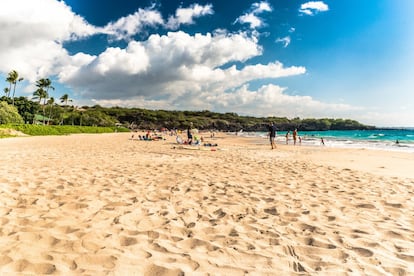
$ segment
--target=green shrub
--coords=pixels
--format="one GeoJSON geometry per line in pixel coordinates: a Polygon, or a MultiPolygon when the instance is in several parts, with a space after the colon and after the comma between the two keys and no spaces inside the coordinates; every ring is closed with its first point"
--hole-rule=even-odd
{"type": "Polygon", "coordinates": [[[14,129],[20,131],[25,134],[34,136],[57,135],[64,135],[84,133],[103,133],[124,132],[129,132],[129,129],[124,128],[120,127],[103,127],[81,126],[67,126],[65,125],[61,126],[49,125],[44,125],[20,124],[15,124],[11,125],[3,126],[3,128],[6,127],[14,129]]]}
{"type": "Polygon", "coordinates": [[[0,101],[0,124],[10,124],[8,123],[20,124],[24,123],[22,118],[19,114],[17,110],[14,106],[10,105],[6,102],[2,101],[1,103],[0,101]]]}

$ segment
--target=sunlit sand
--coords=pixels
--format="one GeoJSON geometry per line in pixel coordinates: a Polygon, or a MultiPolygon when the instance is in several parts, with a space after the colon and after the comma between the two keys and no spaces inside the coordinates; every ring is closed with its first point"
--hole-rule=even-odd
{"type": "Polygon", "coordinates": [[[219,145],[217,150],[188,150],[175,144],[175,136],[161,141],[132,141],[129,133],[117,134],[56,136],[50,137],[25,137],[0,140],[0,274],[110,275],[242,275],[249,273],[256,275],[322,274],[385,275],[414,274],[414,155],[409,153],[279,145],[272,151],[266,140],[257,140],[221,134],[211,141],[219,145]]]}

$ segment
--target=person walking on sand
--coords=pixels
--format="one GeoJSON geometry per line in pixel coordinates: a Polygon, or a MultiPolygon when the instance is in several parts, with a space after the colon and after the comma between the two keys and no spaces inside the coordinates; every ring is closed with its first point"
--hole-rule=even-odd
{"type": "Polygon", "coordinates": [[[294,145],[296,145],[297,135],[297,129],[294,129],[293,134],[293,139],[294,145]]]}
{"type": "Polygon", "coordinates": [[[321,145],[325,146],[325,143],[323,137],[321,137],[321,145]]]}
{"type": "Polygon", "coordinates": [[[269,132],[269,136],[271,148],[273,150],[275,147],[276,149],[275,139],[277,132],[276,126],[271,122],[268,128],[269,132]]]}

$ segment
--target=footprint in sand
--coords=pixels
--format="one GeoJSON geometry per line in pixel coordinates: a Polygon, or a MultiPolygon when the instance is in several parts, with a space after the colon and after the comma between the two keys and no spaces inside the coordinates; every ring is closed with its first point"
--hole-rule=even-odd
{"type": "Polygon", "coordinates": [[[107,269],[112,269],[115,267],[117,259],[115,256],[107,255],[95,255],[91,254],[89,255],[85,254],[78,257],[74,260],[79,269],[90,269],[94,270],[99,269],[100,271],[103,267],[107,269]]]}
{"type": "Polygon", "coordinates": [[[160,266],[152,264],[145,267],[143,276],[144,275],[145,276],[160,275],[181,276],[185,275],[183,271],[179,269],[170,269],[160,266]]]}
{"type": "Polygon", "coordinates": [[[403,260],[407,261],[412,262],[414,263],[414,256],[403,254],[397,254],[397,257],[403,260]]]}
{"type": "Polygon", "coordinates": [[[376,207],[372,204],[359,204],[355,206],[358,208],[362,208],[371,209],[375,209],[376,207]]]}
{"type": "Polygon", "coordinates": [[[46,263],[33,264],[23,258],[12,263],[10,268],[14,271],[17,272],[23,272],[23,274],[35,275],[39,275],[44,274],[44,275],[53,274],[56,270],[56,266],[52,264],[46,263]]]}
{"type": "Polygon", "coordinates": [[[137,239],[132,237],[121,236],[120,239],[120,245],[123,246],[129,246],[134,245],[138,243],[137,239]]]}
{"type": "Polygon", "coordinates": [[[403,205],[400,203],[391,203],[385,202],[385,205],[388,206],[396,208],[403,208],[403,205]]]}
{"type": "Polygon", "coordinates": [[[373,256],[373,252],[367,249],[358,247],[352,247],[351,249],[358,253],[360,255],[364,257],[369,257],[373,256]]]}
{"type": "Polygon", "coordinates": [[[304,238],[303,243],[309,246],[324,248],[329,249],[333,249],[337,247],[332,244],[327,244],[317,240],[311,237],[307,238],[304,238]]]}
{"type": "Polygon", "coordinates": [[[0,267],[12,262],[13,260],[13,259],[6,255],[2,255],[4,256],[0,256],[0,267]]]}
{"type": "Polygon", "coordinates": [[[274,216],[278,215],[278,213],[276,207],[271,207],[273,208],[268,208],[264,209],[264,212],[268,214],[274,215],[274,216]]]}

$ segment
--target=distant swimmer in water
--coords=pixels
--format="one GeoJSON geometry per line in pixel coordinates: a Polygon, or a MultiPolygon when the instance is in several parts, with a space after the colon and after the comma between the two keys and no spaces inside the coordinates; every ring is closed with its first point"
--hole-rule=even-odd
{"type": "Polygon", "coordinates": [[[395,143],[398,145],[400,144],[399,140],[397,139],[395,143]]]}

